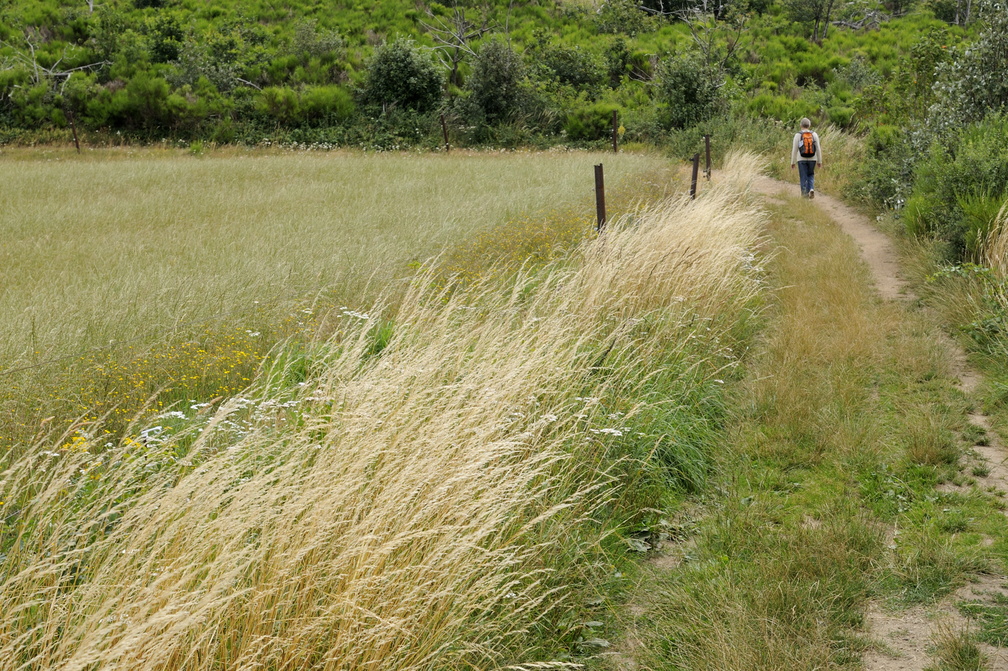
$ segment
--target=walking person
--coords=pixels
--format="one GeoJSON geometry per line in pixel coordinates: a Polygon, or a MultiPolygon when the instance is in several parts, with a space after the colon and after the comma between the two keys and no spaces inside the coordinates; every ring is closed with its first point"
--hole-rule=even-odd
{"type": "Polygon", "coordinates": [[[814,186],[814,174],[816,166],[822,167],[821,143],[817,133],[811,130],[811,121],[807,118],[802,118],[800,124],[800,131],[794,135],[791,157],[791,168],[794,169],[797,165],[799,176],[802,197],[806,197],[811,199],[815,197],[814,186]]]}

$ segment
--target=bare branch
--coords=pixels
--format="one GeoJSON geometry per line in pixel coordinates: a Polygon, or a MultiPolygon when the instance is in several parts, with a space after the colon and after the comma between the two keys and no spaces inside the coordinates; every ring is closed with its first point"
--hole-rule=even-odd
{"type": "Polygon", "coordinates": [[[447,20],[437,16],[428,8],[427,14],[431,21],[421,21],[421,25],[427,30],[435,42],[434,50],[439,60],[445,68],[450,70],[449,81],[457,84],[459,65],[466,56],[476,56],[475,52],[470,45],[471,41],[477,39],[491,30],[488,12],[484,9],[481,25],[471,21],[466,17],[464,9],[454,5],[452,16],[447,20]]]}
{"type": "Polygon", "coordinates": [[[236,76],[235,80],[248,86],[261,91],[262,89],[261,87],[252,82],[236,76]]]}
{"type": "Polygon", "coordinates": [[[831,21],[831,25],[849,28],[855,30],[860,30],[866,28],[872,29],[878,27],[883,23],[892,19],[888,14],[876,10],[866,11],[865,16],[855,21],[849,20],[835,20],[831,21]]]}
{"type": "Polygon", "coordinates": [[[72,73],[94,69],[111,64],[107,61],[101,61],[67,69],[57,69],[57,66],[65,59],[66,49],[63,54],[52,67],[46,68],[39,63],[36,56],[35,45],[27,34],[25,40],[28,47],[28,55],[16,46],[4,41],[0,41],[0,45],[7,46],[13,50],[13,59],[22,65],[31,69],[33,73],[33,83],[38,84],[45,78],[57,79],[64,78],[63,86],[72,73]]]}

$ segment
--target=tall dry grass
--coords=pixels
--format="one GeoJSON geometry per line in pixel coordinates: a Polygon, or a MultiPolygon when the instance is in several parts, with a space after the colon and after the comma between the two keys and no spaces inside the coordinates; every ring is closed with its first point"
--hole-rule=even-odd
{"type": "MultiPolygon", "coordinates": [[[[202,322],[213,316],[248,318],[255,313],[254,303],[287,307],[328,287],[360,307],[376,298],[365,290],[409,275],[408,262],[423,261],[446,246],[522,212],[567,204],[581,196],[585,209],[592,207],[592,166],[600,156],[586,153],[497,155],[228,154],[202,158],[152,151],[129,156],[67,157],[57,160],[0,159],[0,234],[5,242],[0,252],[0,360],[4,368],[137,337],[161,337],[184,323],[202,322]]],[[[604,157],[615,187],[626,178],[657,167],[659,158],[628,154],[604,157]]]]}
{"type": "Polygon", "coordinates": [[[986,266],[992,270],[996,278],[1002,282],[1008,280],[1008,201],[1000,211],[987,236],[986,242],[983,246],[983,260],[986,266]]]}
{"type": "Polygon", "coordinates": [[[634,419],[677,398],[634,398],[632,391],[664,373],[699,385],[727,365],[720,338],[760,290],[751,256],[760,236],[761,216],[744,203],[744,180],[756,170],[753,159],[735,158],[715,187],[694,203],[679,199],[612,226],[602,239],[583,245],[577,262],[523,273],[507,287],[485,282],[454,293],[439,292],[431,275],[415,281],[394,317],[394,333],[380,354],[375,355],[376,311],[349,317],[342,338],[315,349],[304,384],[290,384],[283,366],[265,372],[248,396],[229,399],[213,416],[189,418],[188,427],[167,438],[150,430],[105,448],[90,438],[40,446],[0,476],[4,519],[0,575],[0,668],[212,669],[482,668],[547,660],[568,640],[577,587],[606,572],[601,551],[608,533],[636,511],[628,509],[640,464],[630,464],[629,445],[648,434],[634,419]],[[632,405],[624,416],[610,411],[614,393],[632,405]]]}
{"type": "Polygon", "coordinates": [[[328,308],[362,311],[383,290],[402,296],[417,264],[520,216],[560,208],[592,212],[592,164],[605,161],[612,196],[664,167],[659,157],[626,154],[603,156],[583,153],[390,155],[230,152],[200,157],[155,150],[86,153],[5,151],[0,161],[0,330],[0,458],[13,445],[23,446],[49,416],[61,427],[78,416],[89,419],[110,409],[123,422],[159,389],[178,390],[173,400],[207,400],[241,390],[272,345],[289,337],[308,339],[326,325],[328,308]]]}

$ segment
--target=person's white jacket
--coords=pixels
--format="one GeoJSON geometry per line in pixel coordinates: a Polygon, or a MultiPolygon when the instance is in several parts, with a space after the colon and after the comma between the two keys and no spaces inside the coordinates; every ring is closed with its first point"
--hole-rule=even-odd
{"type": "Polygon", "coordinates": [[[822,149],[820,140],[818,134],[814,131],[812,131],[816,149],[816,153],[814,157],[802,157],[799,153],[799,149],[801,142],[801,132],[796,133],[793,140],[793,145],[791,159],[791,164],[795,166],[798,161],[814,161],[821,166],[822,160],[822,149]]]}

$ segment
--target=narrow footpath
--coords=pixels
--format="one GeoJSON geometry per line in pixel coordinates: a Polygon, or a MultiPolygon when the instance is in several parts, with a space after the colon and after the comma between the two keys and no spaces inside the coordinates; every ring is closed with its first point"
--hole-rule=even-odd
{"type": "MultiPolygon", "coordinates": [[[[867,620],[868,633],[885,644],[881,650],[872,650],[864,657],[867,671],[924,671],[932,662],[931,650],[937,628],[943,627],[961,630],[970,626],[955,604],[979,599],[991,601],[1008,596],[1007,577],[1000,575],[983,575],[935,604],[888,613],[878,602],[870,604],[867,620]]],[[[857,244],[862,258],[868,267],[879,295],[886,300],[910,303],[917,299],[901,275],[897,255],[889,238],[875,227],[869,219],[841,201],[828,195],[817,194],[813,202],[857,244]]],[[[991,429],[988,417],[977,410],[968,414],[969,422],[981,429],[985,444],[974,445],[973,449],[990,470],[988,475],[976,478],[973,488],[996,489],[1003,497],[1008,491],[1008,453],[991,429]]],[[[958,388],[968,397],[976,391],[982,379],[980,374],[968,365],[965,351],[956,341],[940,331],[935,336],[948,351],[958,388]]],[[[762,176],[753,181],[753,188],[767,197],[778,200],[784,195],[795,191],[794,185],[762,176]]],[[[1008,650],[987,645],[982,648],[987,657],[988,668],[994,670],[1008,669],[1008,650]]],[[[945,485],[940,488],[949,493],[961,489],[954,485],[945,485]]]]}
{"type": "Polygon", "coordinates": [[[604,656],[607,667],[623,671],[669,669],[711,670],[864,668],[870,671],[1008,669],[1008,583],[1001,560],[1008,549],[1008,454],[980,408],[975,392],[982,381],[957,343],[946,335],[903,278],[894,244],[867,218],[836,199],[819,193],[812,202],[797,198],[798,186],[758,176],[750,189],[767,209],[767,268],[771,299],[762,328],[730,400],[732,418],[718,455],[710,495],[686,500],[666,523],[666,539],[642,569],[625,604],[612,614],[623,640],[604,656]]]}

